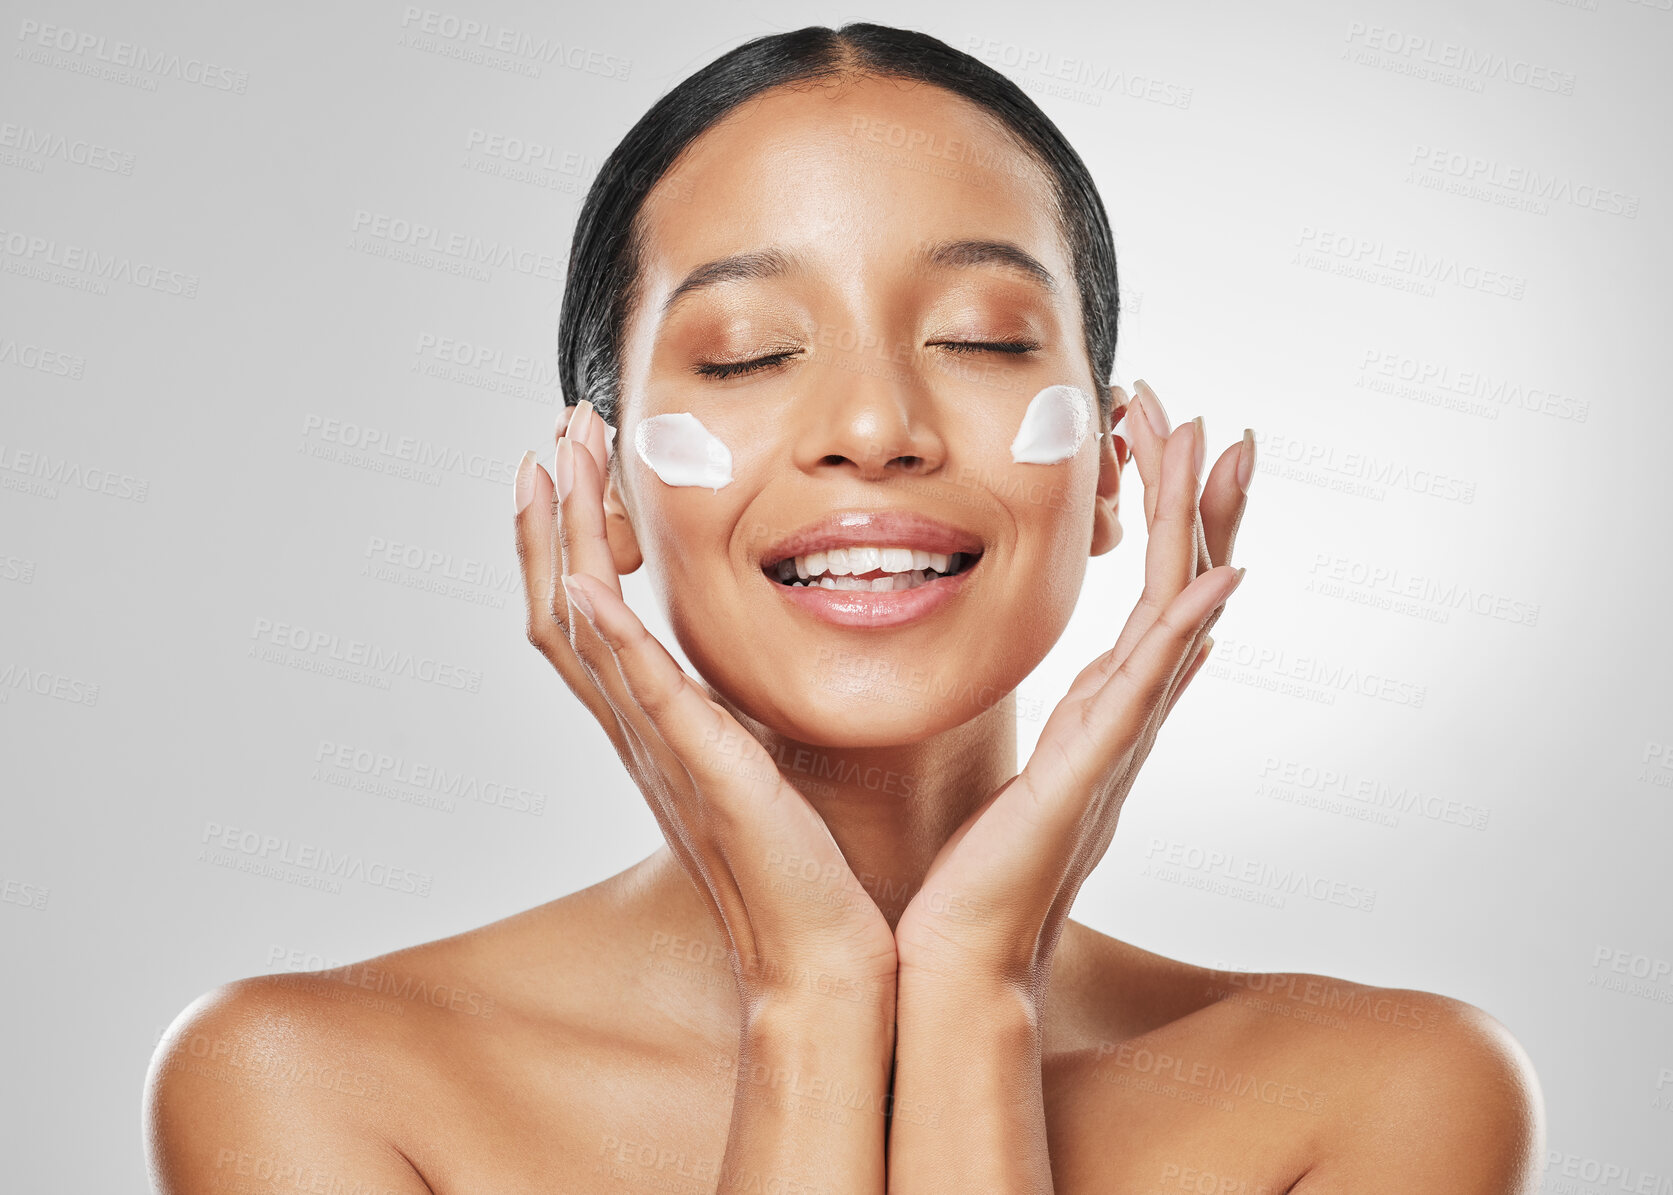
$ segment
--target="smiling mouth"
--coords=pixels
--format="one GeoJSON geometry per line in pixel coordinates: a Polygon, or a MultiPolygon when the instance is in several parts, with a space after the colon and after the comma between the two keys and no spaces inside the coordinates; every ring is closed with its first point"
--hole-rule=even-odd
{"type": "Polygon", "coordinates": [[[857,545],[784,558],[763,568],[767,576],[784,587],[883,593],[910,590],[967,572],[981,559],[982,552],[935,553],[907,547],[857,545]]]}

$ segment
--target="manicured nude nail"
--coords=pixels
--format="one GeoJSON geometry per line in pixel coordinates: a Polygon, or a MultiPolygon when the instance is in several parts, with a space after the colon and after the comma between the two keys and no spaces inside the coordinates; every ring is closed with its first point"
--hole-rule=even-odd
{"type": "Polygon", "coordinates": [[[535,454],[534,450],[527,450],[523,455],[517,468],[514,483],[514,496],[516,511],[519,515],[532,501],[534,485],[534,470],[535,454]]]}
{"type": "Polygon", "coordinates": [[[1252,480],[1254,470],[1256,450],[1254,434],[1251,428],[1245,428],[1242,442],[1237,470],[1237,480],[1240,488],[1244,494],[1248,493],[1252,480]]]}
{"type": "Polygon", "coordinates": [[[567,404],[559,408],[555,429],[555,438],[562,438],[566,433],[567,426],[572,422],[576,408],[567,404]]]}
{"type": "Polygon", "coordinates": [[[590,429],[589,424],[591,419],[596,417],[596,412],[590,400],[582,400],[577,406],[576,414],[571,423],[571,434],[577,439],[584,441],[590,429]]]}
{"type": "Polygon", "coordinates": [[[574,480],[574,442],[568,435],[559,441],[555,458],[555,475],[554,479],[558,499],[560,503],[566,499],[573,486],[574,480]]]}
{"type": "Polygon", "coordinates": [[[1170,431],[1166,414],[1156,396],[1141,379],[1135,382],[1135,394],[1143,406],[1146,417],[1158,438],[1166,438],[1170,431]]]}
{"type": "Polygon", "coordinates": [[[561,579],[565,591],[571,603],[580,610],[589,623],[594,623],[595,619],[593,607],[591,601],[571,574],[562,574],[561,579]]]}
{"type": "Polygon", "coordinates": [[[1192,420],[1195,426],[1194,437],[1195,471],[1198,477],[1202,476],[1206,455],[1206,432],[1203,418],[1199,415],[1192,420]]]}

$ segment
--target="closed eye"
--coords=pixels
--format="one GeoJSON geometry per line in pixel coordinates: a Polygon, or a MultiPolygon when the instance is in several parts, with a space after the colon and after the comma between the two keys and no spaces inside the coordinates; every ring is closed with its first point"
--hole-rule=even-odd
{"type": "Polygon", "coordinates": [[[945,341],[930,343],[959,352],[990,351],[1011,354],[1019,354],[1036,351],[1041,347],[1037,342],[977,342],[945,341]]]}
{"type": "MultiPolygon", "coordinates": [[[[732,363],[709,362],[696,364],[692,370],[699,375],[722,380],[776,367],[800,354],[800,349],[773,354],[748,361],[732,363]]],[[[944,347],[958,353],[995,352],[1015,355],[1037,351],[1041,346],[1033,342],[983,342],[944,341],[930,342],[932,347],[944,347]]]]}
{"type": "Polygon", "coordinates": [[[693,367],[694,372],[702,376],[725,379],[777,366],[800,353],[799,349],[774,354],[750,361],[731,363],[700,363],[693,367]]]}

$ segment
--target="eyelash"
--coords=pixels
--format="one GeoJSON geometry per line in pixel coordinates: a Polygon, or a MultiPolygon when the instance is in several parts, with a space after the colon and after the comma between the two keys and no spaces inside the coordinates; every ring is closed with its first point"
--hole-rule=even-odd
{"type": "MultiPolygon", "coordinates": [[[[774,367],[799,354],[801,349],[774,354],[747,362],[731,363],[702,363],[695,366],[693,371],[700,375],[722,380],[774,367]]],[[[1036,351],[1042,346],[1032,342],[969,342],[947,341],[930,343],[959,352],[990,351],[1013,355],[1019,355],[1036,351]]]]}

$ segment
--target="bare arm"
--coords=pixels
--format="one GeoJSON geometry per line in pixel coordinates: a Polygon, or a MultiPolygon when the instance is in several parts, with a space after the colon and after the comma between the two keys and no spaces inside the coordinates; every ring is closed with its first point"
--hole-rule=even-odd
{"type": "Polygon", "coordinates": [[[1052,1186],[1042,1088],[1039,1015],[1031,998],[996,985],[984,990],[904,977],[901,983],[890,1175],[890,1190],[908,1192],[952,1189],[1013,1192],[1051,1192],[1052,1186]]]}
{"type": "Polygon", "coordinates": [[[833,1008],[829,997],[817,997],[760,1004],[748,1015],[740,1037],[733,1111],[718,1192],[823,1191],[880,1195],[884,1188],[885,1111],[893,1043],[893,1008],[868,1001],[847,1010],[833,1008]]]}

